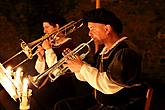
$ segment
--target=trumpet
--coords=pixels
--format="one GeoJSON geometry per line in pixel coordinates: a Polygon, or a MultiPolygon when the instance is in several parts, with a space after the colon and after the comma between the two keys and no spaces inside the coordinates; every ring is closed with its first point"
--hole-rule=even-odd
{"type": "Polygon", "coordinates": [[[73,50],[66,55],[56,63],[52,66],[44,71],[43,73],[39,74],[38,75],[33,77],[31,76],[29,76],[29,79],[35,87],[39,88],[39,84],[42,79],[46,76],[48,75],[50,79],[51,82],[54,82],[59,76],[64,75],[67,70],[69,69],[68,67],[64,67],[63,64],[65,63],[66,59],[66,58],[73,57],[79,52],[86,47],[87,47],[87,51],[81,54],[80,57],[82,59],[83,59],[88,55],[91,50],[90,45],[89,47],[89,43],[90,43],[94,40],[92,39],[86,43],[83,43],[78,46],[73,50]],[[55,75],[54,73],[55,71],[55,75]]]}
{"type": "Polygon", "coordinates": [[[77,21],[72,21],[62,27],[56,31],[52,33],[48,34],[46,34],[40,38],[36,40],[29,43],[27,43],[22,40],[21,41],[20,45],[21,45],[22,50],[14,55],[3,63],[2,62],[3,66],[5,64],[17,56],[22,53],[25,53],[27,57],[26,59],[25,59],[14,67],[12,68],[14,69],[16,68],[28,60],[33,58],[33,55],[34,57],[37,53],[35,52],[34,54],[33,51],[34,49],[44,41],[44,40],[49,39],[51,42],[52,47],[58,47],[64,43],[71,39],[72,38],[65,38],[65,40],[61,42],[61,41],[58,40],[61,38],[57,39],[57,36],[63,36],[62,38],[66,37],[66,36],[75,31],[81,27],[83,26],[83,21],[84,20],[80,19],[77,21]]]}

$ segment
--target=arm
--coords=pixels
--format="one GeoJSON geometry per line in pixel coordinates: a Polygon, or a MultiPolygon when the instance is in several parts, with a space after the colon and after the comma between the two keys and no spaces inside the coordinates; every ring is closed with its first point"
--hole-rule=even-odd
{"type": "MultiPolygon", "coordinates": [[[[52,67],[56,62],[57,64],[57,57],[52,48],[49,49],[45,51],[46,57],[46,62],[49,68],[52,67]]],[[[57,70],[54,70],[52,74],[56,77],[58,72],[59,72],[59,69],[55,69],[57,70]]]]}
{"type": "Polygon", "coordinates": [[[52,48],[51,48],[45,51],[46,61],[46,62],[48,66],[49,67],[50,67],[56,63],[57,63],[57,57],[52,48]]]}
{"type": "Polygon", "coordinates": [[[106,94],[112,94],[117,92],[123,88],[126,87],[132,87],[138,85],[138,80],[141,68],[141,57],[138,53],[131,49],[129,49],[125,48],[127,49],[122,49],[116,53],[114,57],[113,58],[112,62],[109,63],[107,70],[104,70],[104,72],[98,72],[98,69],[86,64],[83,64],[81,68],[79,73],[84,80],[88,82],[91,86],[100,91],[106,94]]]}
{"type": "Polygon", "coordinates": [[[117,52],[114,57],[112,61],[108,67],[107,72],[108,70],[107,76],[117,84],[121,85],[125,87],[127,86],[131,86],[135,84],[139,83],[139,79],[141,71],[141,55],[135,51],[131,49],[127,48],[123,49],[122,49],[117,52]]]}
{"type": "Polygon", "coordinates": [[[42,46],[45,50],[46,64],[47,62],[48,67],[50,67],[56,63],[57,63],[57,57],[52,48],[50,41],[46,39],[43,43],[42,46]]]}
{"type": "Polygon", "coordinates": [[[46,66],[44,56],[44,51],[43,47],[39,46],[38,45],[38,49],[36,51],[38,57],[35,65],[35,69],[36,69],[38,73],[43,73],[45,69],[45,64],[46,66]]]}
{"type": "Polygon", "coordinates": [[[69,60],[69,59],[66,61],[67,63],[66,67],[67,65],[71,71],[75,72],[76,77],[80,80],[86,81],[94,88],[106,94],[112,94],[117,92],[123,88],[124,87],[122,87],[118,85],[117,85],[110,80],[109,79],[107,76],[106,72],[98,72],[98,69],[93,67],[88,64],[86,64],[83,62],[82,62],[81,58],[77,56],[76,59],[72,60],[69,60]]]}
{"type": "Polygon", "coordinates": [[[88,64],[83,64],[82,68],[81,66],[80,72],[75,74],[78,79],[86,81],[94,88],[106,94],[112,94],[117,92],[123,88],[124,87],[122,87],[118,85],[117,85],[110,80],[109,79],[107,76],[106,72],[98,72],[98,69],[93,67],[88,64]]]}
{"type": "Polygon", "coordinates": [[[35,65],[36,72],[37,71],[39,73],[43,73],[45,70],[45,60],[44,58],[41,62],[38,58],[35,65]]]}

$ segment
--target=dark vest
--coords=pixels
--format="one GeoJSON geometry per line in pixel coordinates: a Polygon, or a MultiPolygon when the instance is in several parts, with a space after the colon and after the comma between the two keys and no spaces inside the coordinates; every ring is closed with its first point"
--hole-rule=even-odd
{"type": "MultiPolygon", "coordinates": [[[[107,73],[107,75],[109,78],[110,79],[112,78],[118,84],[121,86],[125,87],[125,88],[114,94],[104,94],[99,91],[96,91],[96,99],[98,102],[99,103],[106,105],[116,105],[128,103],[131,100],[129,99],[140,97],[145,97],[146,91],[145,87],[141,86],[132,87],[128,87],[132,85],[132,84],[139,83],[139,81],[138,76],[141,69],[140,67],[141,57],[137,55],[137,59],[134,61],[137,61],[137,65],[134,66],[139,66],[136,72],[133,75],[130,71],[130,74],[125,70],[122,71],[126,71],[119,74],[118,73],[117,69],[111,70],[113,69],[112,68],[111,64],[117,52],[121,51],[123,49],[128,49],[130,48],[128,44],[127,45],[127,40],[125,40],[121,42],[116,46],[112,49],[105,55],[108,58],[103,60],[103,65],[101,62],[101,56],[97,53],[101,52],[96,53],[97,60],[98,58],[96,66],[99,70],[99,71],[103,72],[103,71],[107,73]],[[130,80],[128,82],[128,79],[132,79],[130,80]],[[112,74],[110,71],[112,70],[112,74]],[[125,76],[127,77],[122,77],[125,76]]],[[[130,69],[132,68],[131,66],[130,69]]],[[[136,53],[135,54],[136,56],[136,53]]]]}

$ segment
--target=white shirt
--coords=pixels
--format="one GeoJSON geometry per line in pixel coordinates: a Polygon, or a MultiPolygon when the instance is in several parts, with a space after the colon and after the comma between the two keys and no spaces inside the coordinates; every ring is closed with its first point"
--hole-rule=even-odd
{"type": "Polygon", "coordinates": [[[45,51],[45,59],[42,60],[44,61],[40,61],[37,59],[35,66],[35,70],[36,68],[37,72],[41,74],[42,73],[46,70],[45,69],[46,64],[47,64],[49,68],[55,64],[56,62],[57,64],[57,57],[52,48],[51,48],[45,51]]]}
{"type": "MultiPolygon", "coordinates": [[[[122,87],[118,85],[117,85],[112,81],[109,79],[106,73],[107,72],[98,72],[98,69],[93,67],[90,65],[86,63],[81,67],[81,68],[79,73],[75,73],[75,74],[77,78],[78,79],[82,81],[87,81],[92,87],[105,94],[113,94],[119,91],[125,87],[122,87]]],[[[127,38],[128,37],[124,37],[120,39],[115,43],[114,44],[112,47],[114,47],[120,42],[127,38]]],[[[106,53],[103,51],[106,50],[105,47],[101,53],[102,54],[106,53]]],[[[113,48],[109,49],[109,52],[111,49],[113,48]]]]}

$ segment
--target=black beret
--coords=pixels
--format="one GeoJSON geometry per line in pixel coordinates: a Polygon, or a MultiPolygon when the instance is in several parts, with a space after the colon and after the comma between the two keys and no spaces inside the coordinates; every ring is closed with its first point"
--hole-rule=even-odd
{"type": "Polygon", "coordinates": [[[45,14],[41,16],[42,23],[43,22],[49,22],[51,24],[59,24],[60,26],[60,27],[66,24],[66,19],[63,17],[57,14],[51,13],[45,13],[45,14]]]}
{"type": "Polygon", "coordinates": [[[84,13],[84,17],[83,18],[85,23],[89,22],[100,23],[104,24],[108,24],[112,26],[115,32],[116,31],[118,33],[122,33],[123,27],[123,26],[120,20],[113,12],[109,11],[104,8],[99,8],[95,9],[88,11],[84,13]]]}

